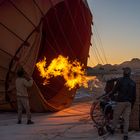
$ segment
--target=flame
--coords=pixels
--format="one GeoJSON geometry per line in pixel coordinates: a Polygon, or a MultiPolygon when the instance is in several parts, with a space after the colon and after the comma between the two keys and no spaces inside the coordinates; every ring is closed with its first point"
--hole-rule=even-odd
{"type": "Polygon", "coordinates": [[[49,83],[49,79],[53,77],[62,76],[64,78],[65,82],[65,86],[70,90],[78,86],[83,86],[87,88],[88,87],[88,83],[89,79],[86,75],[84,67],[85,66],[76,60],[72,62],[70,61],[68,57],[64,57],[61,55],[59,55],[58,58],[53,59],[49,66],[47,68],[46,66],[47,64],[45,56],[44,59],[38,62],[36,65],[41,77],[44,78],[43,85],[45,85],[49,83]]]}

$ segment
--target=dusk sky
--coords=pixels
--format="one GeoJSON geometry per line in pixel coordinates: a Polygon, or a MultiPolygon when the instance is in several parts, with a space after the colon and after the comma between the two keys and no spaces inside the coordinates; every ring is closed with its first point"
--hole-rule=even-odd
{"type": "MultiPolygon", "coordinates": [[[[88,0],[89,5],[93,15],[93,20],[95,27],[94,29],[98,32],[102,41],[103,47],[105,51],[106,56],[108,63],[114,64],[118,64],[122,62],[127,60],[131,60],[133,58],[140,58],[140,0],[88,0]]],[[[90,52],[90,57],[88,65],[92,66],[97,64],[99,63],[95,57],[94,50],[93,50],[91,51],[90,52]]],[[[101,53],[100,49],[98,48],[101,48],[100,42],[96,39],[95,32],[93,29],[93,37],[95,37],[95,39],[92,38],[92,43],[94,42],[93,40],[95,40],[96,45],[100,53],[101,53]]],[[[103,56],[101,56],[103,60],[105,60],[103,56]]]]}

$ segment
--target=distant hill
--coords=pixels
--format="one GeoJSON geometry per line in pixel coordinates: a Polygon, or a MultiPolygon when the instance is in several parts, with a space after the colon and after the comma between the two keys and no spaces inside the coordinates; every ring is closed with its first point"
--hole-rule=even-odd
{"type": "Polygon", "coordinates": [[[108,69],[115,69],[116,67],[116,69],[125,67],[129,67],[133,69],[140,69],[140,59],[138,58],[133,58],[132,60],[123,62],[123,63],[117,65],[116,63],[115,65],[107,64],[103,65],[99,64],[92,68],[95,69],[101,69],[99,68],[108,69]]]}
{"type": "Polygon", "coordinates": [[[131,68],[134,69],[140,69],[140,59],[136,58],[132,59],[131,61],[127,61],[120,64],[119,67],[126,67],[126,66],[131,68]]]}
{"type": "Polygon", "coordinates": [[[119,72],[117,73],[121,72],[122,68],[125,67],[129,67],[133,70],[131,71],[138,72],[136,71],[140,72],[140,59],[138,58],[133,58],[132,60],[123,62],[124,63],[112,65],[110,64],[104,64],[106,65],[99,64],[92,68],[90,67],[88,68],[88,72],[91,73],[101,73],[116,72],[116,73],[119,72]]]}

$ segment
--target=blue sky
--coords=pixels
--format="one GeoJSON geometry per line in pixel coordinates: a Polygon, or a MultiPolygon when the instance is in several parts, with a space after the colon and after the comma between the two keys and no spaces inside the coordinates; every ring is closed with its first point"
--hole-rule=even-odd
{"type": "MultiPolygon", "coordinates": [[[[140,58],[140,0],[88,0],[89,5],[91,10],[93,14],[93,21],[99,34],[101,38],[108,62],[109,63],[113,64],[120,63],[127,60],[131,60],[133,58],[140,58]]],[[[90,50],[90,54],[89,65],[94,65],[98,63],[94,56],[94,55],[90,50]]],[[[97,39],[95,39],[96,45],[99,50],[100,46],[96,40],[97,39]]],[[[93,29],[93,36],[95,37],[95,34],[93,29]]],[[[104,59],[103,55],[101,59],[104,59]]],[[[91,43],[92,41],[93,43],[93,37],[92,39],[91,43]]]]}

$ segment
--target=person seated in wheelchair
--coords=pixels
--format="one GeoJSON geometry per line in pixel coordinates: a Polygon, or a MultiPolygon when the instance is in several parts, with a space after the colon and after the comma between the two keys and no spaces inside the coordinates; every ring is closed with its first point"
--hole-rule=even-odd
{"type": "Polygon", "coordinates": [[[110,92],[111,92],[114,87],[116,82],[118,79],[119,78],[113,78],[109,80],[107,80],[104,91],[105,91],[105,94],[102,95],[103,97],[101,101],[100,100],[100,104],[102,111],[104,111],[105,116],[106,115],[111,112],[112,114],[112,104],[113,106],[112,101],[115,101],[115,96],[109,97],[110,92]]]}

